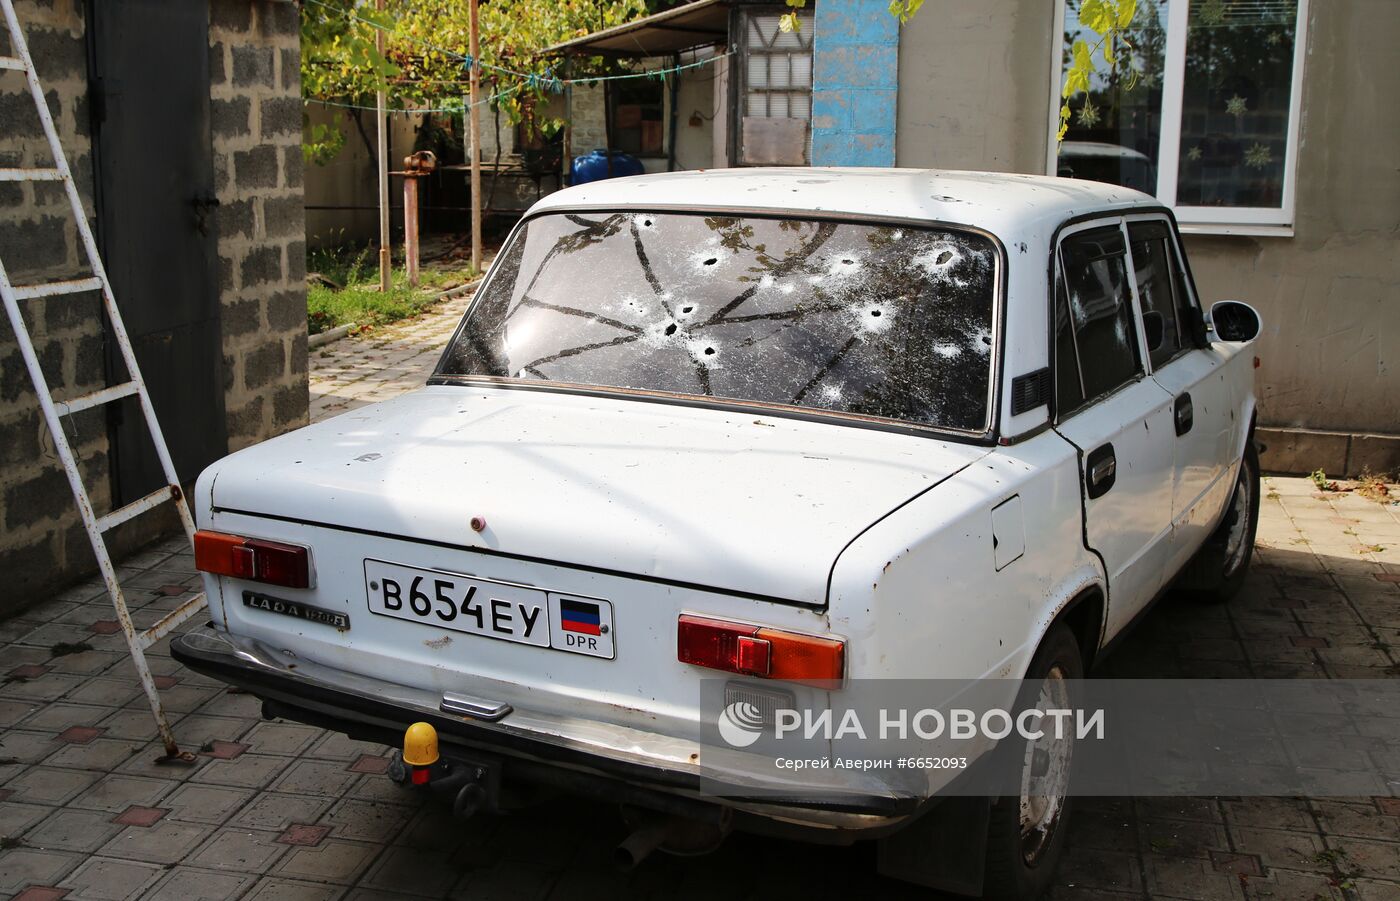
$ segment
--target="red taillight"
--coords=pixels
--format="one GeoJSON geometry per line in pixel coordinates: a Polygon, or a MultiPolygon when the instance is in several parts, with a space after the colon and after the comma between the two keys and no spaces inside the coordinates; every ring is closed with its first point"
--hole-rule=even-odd
{"type": "Polygon", "coordinates": [[[196,531],[194,542],[196,569],[205,572],[293,588],[310,588],[310,565],[308,549],[300,546],[238,536],[207,530],[196,531]]]}
{"type": "Polygon", "coordinates": [[[684,663],[756,677],[807,682],[829,682],[842,680],[844,672],[844,644],[841,640],[683,614],[678,623],[678,660],[684,663]]]}

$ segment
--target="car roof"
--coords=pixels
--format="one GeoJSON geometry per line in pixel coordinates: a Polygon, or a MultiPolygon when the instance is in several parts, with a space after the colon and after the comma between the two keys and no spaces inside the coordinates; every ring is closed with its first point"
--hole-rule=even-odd
{"type": "Polygon", "coordinates": [[[987,230],[1010,244],[1028,234],[1050,232],[1065,220],[1088,213],[1162,206],[1154,197],[1131,189],[1094,181],[1021,174],[947,170],[882,168],[790,167],[696,170],[610,179],[584,184],[553,193],[535,204],[531,212],[573,209],[609,209],[722,211],[841,215],[931,221],[971,226],[987,230]]]}

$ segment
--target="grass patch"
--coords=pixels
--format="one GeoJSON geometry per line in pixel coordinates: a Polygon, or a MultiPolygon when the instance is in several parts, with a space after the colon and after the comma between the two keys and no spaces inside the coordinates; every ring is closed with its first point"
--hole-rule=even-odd
{"type": "Polygon", "coordinates": [[[308,283],[308,329],[311,335],[353,322],[363,329],[378,326],[414,316],[432,307],[441,291],[470,281],[475,276],[469,264],[428,264],[420,267],[420,285],[416,288],[409,286],[406,273],[399,263],[394,269],[390,292],[379,291],[377,261],[372,247],[341,246],[308,251],[308,272],[313,274],[308,283]]]}

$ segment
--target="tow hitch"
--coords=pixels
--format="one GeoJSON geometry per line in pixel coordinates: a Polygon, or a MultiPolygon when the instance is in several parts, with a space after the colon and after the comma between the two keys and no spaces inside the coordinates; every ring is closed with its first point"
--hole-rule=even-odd
{"type": "Polygon", "coordinates": [[[481,811],[500,812],[501,765],[498,760],[483,758],[460,758],[449,761],[441,759],[436,731],[430,723],[418,722],[406,729],[403,752],[396,752],[390,760],[387,775],[398,784],[423,788],[453,798],[453,812],[457,817],[466,819],[481,811]]]}

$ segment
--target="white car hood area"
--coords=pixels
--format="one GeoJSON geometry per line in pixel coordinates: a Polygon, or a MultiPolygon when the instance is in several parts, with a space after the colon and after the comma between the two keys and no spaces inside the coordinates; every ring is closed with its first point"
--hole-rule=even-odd
{"type": "MultiPolygon", "coordinates": [[[[988,448],[837,423],[812,422],[739,411],[501,387],[435,386],[338,416],[235,453],[210,467],[200,479],[197,514],[203,527],[224,510],[376,533],[815,606],[825,605],[829,572],[846,544],[883,515],[988,453],[988,448]],[[474,516],[486,520],[480,533],[470,526],[474,516]]],[[[312,548],[316,566],[360,566],[359,561],[322,560],[312,548]]]]}

